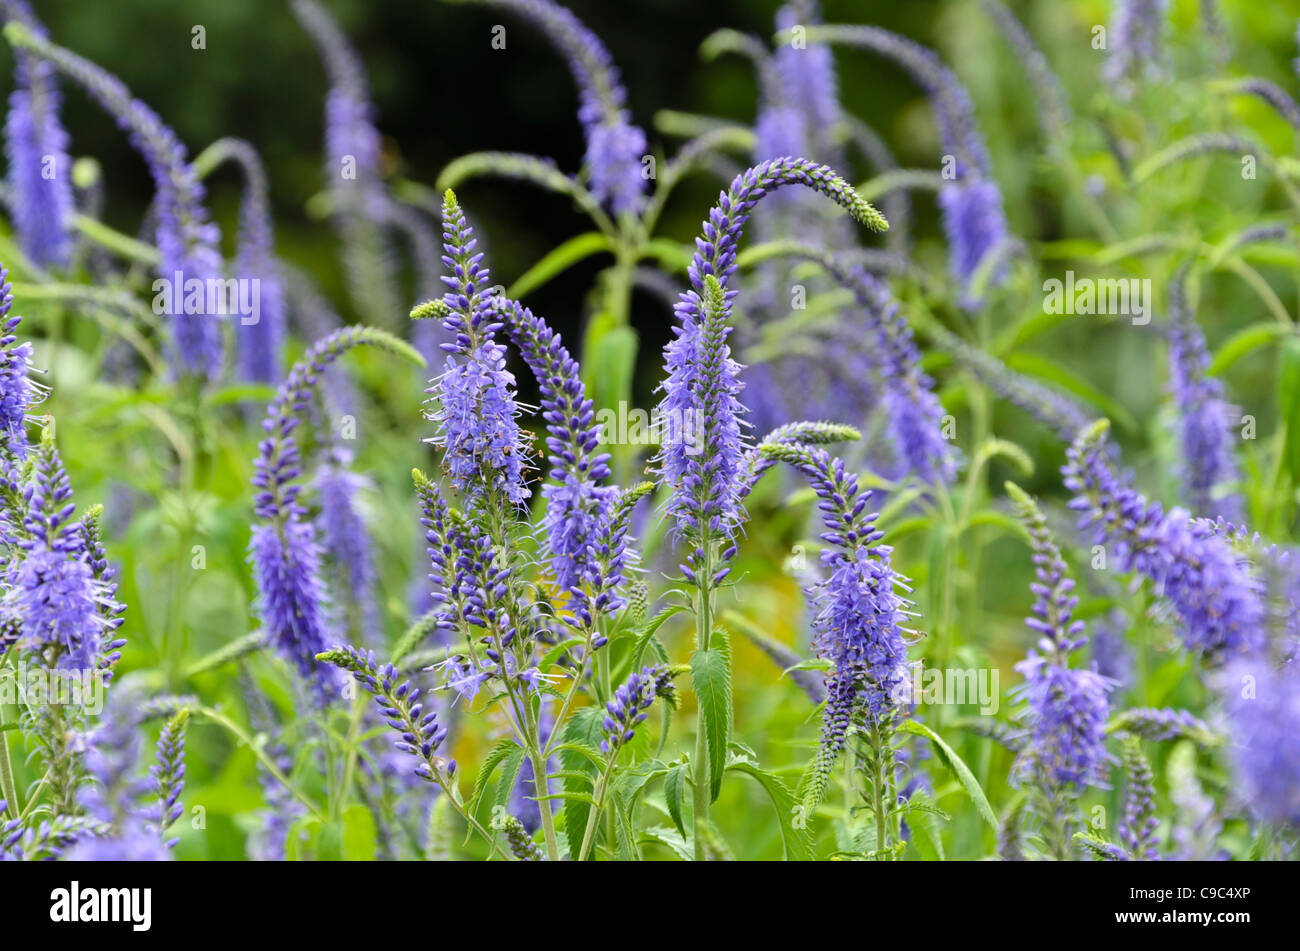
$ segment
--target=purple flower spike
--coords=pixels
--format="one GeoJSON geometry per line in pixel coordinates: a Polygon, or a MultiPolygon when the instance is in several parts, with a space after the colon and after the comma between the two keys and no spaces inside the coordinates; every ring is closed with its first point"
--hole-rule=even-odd
{"type": "Polygon", "coordinates": [[[1179,633],[1187,649],[1207,655],[1210,660],[1257,647],[1263,635],[1266,613],[1260,594],[1261,585],[1226,541],[1218,536],[1211,524],[1195,521],[1179,508],[1167,513],[1115,477],[1109,464],[1106,438],[1107,424],[1101,420],[1081,432],[1069,450],[1064,471],[1066,487],[1076,494],[1070,506],[1081,513],[1080,528],[1090,534],[1093,544],[1104,545],[1122,572],[1136,571],[1152,582],[1156,591],[1172,609],[1179,633]]]}
{"type": "MultiPolygon", "coordinates": [[[[66,154],[69,138],[60,119],[61,98],[50,63],[18,50],[15,57],[15,87],[9,98],[9,109],[5,122],[6,156],[9,162],[7,175],[14,228],[24,253],[39,267],[62,267],[68,264],[72,248],[70,230],[74,207],[70,157],[66,154]]],[[[34,34],[43,37],[48,35],[24,0],[2,0],[0,14],[27,27],[34,34]]]]}
{"type": "Polygon", "coordinates": [[[596,35],[569,10],[548,0],[480,0],[486,4],[511,11],[521,16],[543,33],[564,57],[578,87],[580,100],[579,117],[586,139],[585,165],[589,175],[591,191],[598,201],[615,214],[636,214],[644,203],[647,178],[643,173],[643,159],[647,152],[647,141],[644,131],[632,123],[626,104],[626,93],[611,55],[596,35]]]}
{"type": "Polygon", "coordinates": [[[209,220],[203,204],[204,191],[183,144],[153,110],[135,98],[120,80],[88,60],[51,43],[13,21],[6,28],[6,34],[13,44],[47,61],[79,83],[114,119],[146,161],[156,186],[157,243],[160,260],[155,300],[171,318],[177,372],[211,380],[220,373],[222,357],[221,312],[209,312],[210,291],[221,278],[220,230],[209,220]]]}
{"type": "Polygon", "coordinates": [[[1242,512],[1241,499],[1237,494],[1216,495],[1215,489],[1233,483],[1238,477],[1231,426],[1238,413],[1224,400],[1222,381],[1207,374],[1211,359],[1203,332],[1188,307],[1185,290],[1188,267],[1184,265],[1174,277],[1170,291],[1170,337],[1169,358],[1171,391],[1179,421],[1181,473],[1185,501],[1194,514],[1239,522],[1242,512]]]}

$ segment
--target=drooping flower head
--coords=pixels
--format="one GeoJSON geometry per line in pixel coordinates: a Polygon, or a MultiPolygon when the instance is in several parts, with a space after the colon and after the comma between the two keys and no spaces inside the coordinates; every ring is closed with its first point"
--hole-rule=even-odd
{"type": "Polygon", "coordinates": [[[885,286],[859,267],[842,268],[827,260],[832,274],[853,293],[861,314],[874,336],[873,356],[884,383],[884,407],[897,455],[906,469],[928,484],[951,482],[956,475],[957,461],[952,446],[944,436],[944,410],[933,390],[933,380],[920,368],[920,353],[913,339],[912,332],[885,286]]]}
{"type": "Polygon", "coordinates": [[[171,318],[176,371],[209,380],[219,373],[222,359],[221,308],[211,308],[222,270],[219,229],[209,219],[203,203],[204,191],[183,144],[152,109],[133,97],[125,85],[117,78],[86,59],[57,46],[13,21],[4,29],[11,43],[49,62],[76,81],[115,119],[145,160],[155,183],[156,237],[160,260],[156,290],[171,318]]]}
{"type": "Polygon", "coordinates": [[[597,36],[568,9],[548,0],[479,0],[518,14],[543,33],[565,59],[579,91],[580,105],[578,116],[586,138],[585,164],[592,193],[600,203],[617,215],[640,211],[648,180],[643,173],[643,158],[647,152],[647,141],[644,131],[633,123],[626,107],[626,92],[610,53],[597,36]]]}
{"type": "MultiPolygon", "coordinates": [[[[9,98],[9,109],[5,122],[7,174],[14,228],[24,253],[38,267],[62,267],[68,264],[72,247],[70,230],[74,206],[71,161],[67,153],[69,138],[60,118],[61,99],[50,63],[20,51],[15,55],[15,87],[9,98]]],[[[45,36],[46,32],[32,12],[26,0],[2,0],[0,12],[4,19],[21,23],[36,35],[45,36]]]]}
{"type": "Polygon", "coordinates": [[[786,185],[799,184],[824,194],[848,210],[855,219],[881,232],[889,227],[881,215],[832,170],[804,159],[785,157],[760,163],[736,178],[705,221],[688,273],[692,286],[676,304],[676,338],[665,347],[666,372],[660,411],[665,427],[659,461],[661,480],[673,490],[667,507],[682,533],[694,537],[703,533],[728,541],[743,518],[740,498],[745,471],[744,408],[739,398],[742,386],[729,343],[731,307],[737,292],[728,289],[744,224],[756,204],[766,195],[786,185]]]}
{"type": "Polygon", "coordinates": [[[373,345],[404,356],[422,366],[423,360],[404,343],[374,328],[350,327],[334,332],[313,345],[282,382],[263,422],[265,436],[260,443],[253,479],[255,513],[258,518],[248,547],[259,590],[258,607],[269,642],[315,684],[323,697],[335,680],[315,657],[327,647],[327,600],[321,577],[321,547],[301,499],[302,460],[296,434],[325,369],[345,352],[358,345],[373,345]]]}
{"type": "MultiPolygon", "coordinates": [[[[971,97],[963,84],[933,51],[891,31],[869,26],[829,26],[810,29],[809,38],[868,49],[895,61],[919,83],[932,105],[939,136],[945,178],[949,181],[939,195],[942,222],[949,246],[951,272],[961,288],[961,304],[969,309],[981,304],[973,294],[971,284],[981,263],[1007,241],[1008,233],[1000,192],[993,179],[987,148],[977,122],[971,97]]],[[[990,277],[989,286],[999,283],[1005,272],[999,263],[990,277]]]]}
{"type": "Polygon", "coordinates": [[[393,270],[380,222],[387,216],[391,202],[383,182],[381,138],[363,64],[329,13],[314,0],[292,0],[291,10],[313,40],[325,66],[330,84],[325,110],[325,179],[331,196],[333,220],[337,223],[343,246],[343,260],[354,305],[374,324],[390,323],[401,310],[395,290],[393,270]]]}
{"type": "Polygon", "coordinates": [[[1166,63],[1164,35],[1169,0],[1115,0],[1107,39],[1109,51],[1104,70],[1105,76],[1122,99],[1132,95],[1136,83],[1141,80],[1157,78],[1163,74],[1166,63]]]}
{"type": "Polygon", "coordinates": [[[1180,468],[1185,501],[1194,514],[1237,521],[1241,518],[1241,499],[1236,494],[1216,495],[1215,490],[1233,482],[1238,475],[1230,427],[1235,411],[1223,398],[1223,381],[1208,375],[1210,355],[1202,330],[1188,307],[1185,291],[1187,268],[1185,264],[1176,274],[1170,287],[1170,336],[1169,359],[1171,392],[1179,422],[1180,468]]]}
{"type": "Polygon", "coordinates": [[[1158,503],[1149,504],[1139,492],[1120,482],[1111,469],[1107,452],[1106,423],[1102,420],[1081,432],[1067,453],[1064,484],[1076,495],[1070,506],[1081,513],[1080,526],[1117,561],[1121,572],[1135,571],[1149,579],[1174,612],[1178,632],[1189,650],[1205,653],[1212,659],[1259,645],[1265,618],[1258,581],[1252,577],[1246,564],[1212,528],[1176,508],[1165,514],[1158,503]]]}
{"type": "Polygon", "coordinates": [[[240,377],[246,381],[270,383],[278,382],[286,333],[286,303],[279,265],[275,255],[273,228],[265,169],[255,148],[245,140],[225,137],[212,144],[202,155],[211,157],[213,164],[229,161],[239,166],[244,182],[240,205],[234,275],[248,287],[247,299],[254,309],[252,313],[241,313],[235,329],[236,363],[240,377]]]}
{"type": "Polygon", "coordinates": [[[515,398],[515,378],[506,368],[506,350],[494,337],[502,325],[498,305],[473,232],[450,189],[444,196],[443,214],[445,263],[451,273],[443,279],[449,289],[440,303],[444,327],[454,342],[441,345],[449,353],[443,373],[428,389],[433,407],[425,416],[437,424],[437,432],[427,440],[443,449],[443,465],[455,487],[469,498],[490,497],[521,505],[530,493],[525,484],[527,457],[525,437],[517,420],[520,410],[515,398]]]}

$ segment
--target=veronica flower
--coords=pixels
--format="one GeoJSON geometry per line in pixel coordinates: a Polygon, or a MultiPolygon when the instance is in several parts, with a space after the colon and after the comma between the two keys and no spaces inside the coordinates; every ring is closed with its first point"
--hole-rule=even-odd
{"type": "MultiPolygon", "coordinates": [[[[769,153],[761,158],[795,154],[812,155],[825,162],[839,161],[839,154],[833,137],[843,118],[839,100],[835,70],[831,49],[822,43],[810,42],[797,46],[792,42],[778,44],[774,54],[775,67],[792,108],[801,119],[805,129],[800,148],[793,151],[769,153]]],[[[776,19],[777,31],[783,34],[797,26],[809,26],[820,22],[817,0],[795,0],[778,9],[776,19]]]]}
{"type": "Polygon", "coordinates": [[[207,313],[208,288],[221,277],[220,234],[216,226],[209,221],[203,203],[204,190],[182,144],[151,108],[134,98],[122,82],[93,63],[12,22],[5,29],[11,42],[46,60],[78,82],[112,116],[144,158],[155,183],[156,239],[160,257],[159,277],[171,291],[159,295],[170,302],[177,369],[182,372],[210,379],[219,372],[222,354],[219,314],[207,313]],[[202,304],[195,302],[189,289],[193,286],[203,287],[202,304]]]}
{"type": "Polygon", "coordinates": [[[4,610],[22,626],[21,646],[63,669],[94,670],[100,668],[108,622],[105,615],[114,616],[121,608],[112,601],[107,583],[97,576],[85,550],[79,522],[73,520],[72,490],[60,457],[49,435],[33,451],[33,470],[25,491],[28,505],[24,526],[27,537],[19,543],[25,555],[7,566],[4,610]]]}
{"type": "Polygon", "coordinates": [[[437,710],[425,710],[425,703],[420,700],[420,690],[408,681],[398,683],[396,670],[391,664],[381,665],[376,662],[373,652],[366,653],[349,646],[342,646],[323,653],[320,659],[352,674],[357,683],[374,696],[377,708],[390,728],[399,735],[394,747],[420,761],[414,771],[425,781],[444,784],[456,770],[456,761],[435,755],[447,735],[447,728],[439,724],[437,710]]]}
{"type": "Polygon", "coordinates": [[[1231,756],[1236,783],[1233,788],[1237,796],[1258,819],[1282,826],[1300,827],[1300,693],[1295,662],[1279,667],[1256,656],[1234,661],[1223,673],[1220,683],[1232,740],[1231,756]]]}
{"type": "Polygon", "coordinates": [[[15,332],[22,318],[16,315],[10,316],[13,298],[7,276],[7,269],[0,265],[0,441],[0,447],[11,462],[21,462],[26,456],[28,443],[27,424],[32,418],[31,407],[43,397],[43,388],[33,382],[29,375],[32,371],[32,345],[28,342],[18,344],[15,332]]]}
{"type": "Polygon", "coordinates": [[[671,670],[666,665],[644,666],[639,672],[634,672],[614,691],[614,695],[606,704],[606,714],[600,726],[605,736],[601,743],[601,752],[611,757],[634,738],[636,726],[646,719],[648,709],[656,698],[661,698],[671,704],[675,703],[675,693],[671,670]]]}
{"type": "Polygon", "coordinates": [[[979,0],[982,6],[1014,49],[1021,65],[1030,80],[1030,85],[1038,105],[1038,115],[1044,136],[1053,144],[1063,136],[1071,118],[1071,112],[1065,91],[1058,77],[1028,31],[1002,0],[979,0]]]}
{"type": "Polygon", "coordinates": [[[377,643],[381,636],[381,620],[375,598],[376,575],[371,542],[357,499],[359,492],[368,485],[367,480],[346,468],[351,454],[336,448],[329,462],[319,470],[315,482],[320,504],[320,523],[324,552],[331,563],[342,590],[340,600],[348,607],[350,628],[358,631],[363,642],[377,643]]]}
{"type": "MultiPolygon", "coordinates": [[[[543,852],[533,840],[525,825],[515,816],[507,815],[502,822],[502,827],[512,854],[521,861],[543,861],[545,857],[543,852]]],[[[529,765],[526,760],[525,766],[529,765]]]]}
{"type": "Polygon", "coordinates": [[[827,696],[821,745],[814,764],[811,796],[813,804],[821,800],[830,771],[846,743],[849,728],[855,717],[861,717],[873,728],[888,729],[895,717],[905,715],[910,684],[904,623],[911,605],[902,592],[908,591],[906,580],[891,568],[891,547],[877,544],[884,534],[875,528],[876,513],[866,511],[872,492],[860,489],[857,477],[846,471],[842,460],[832,458],[823,450],[798,444],[766,442],[761,449],[768,458],[789,463],[806,476],[819,499],[819,508],[826,531],[819,536],[828,546],[821,555],[826,578],[807,591],[814,609],[813,643],[818,655],[834,665],[825,682],[827,696]]]}
{"type": "Polygon", "coordinates": [[[372,345],[403,354],[421,364],[421,359],[398,340],[371,328],[351,327],[335,332],[314,344],[288,374],[268,409],[253,478],[255,513],[261,522],[254,527],[248,550],[258,585],[258,606],[269,642],[316,684],[322,698],[335,680],[315,659],[326,647],[327,601],[320,574],[321,548],[300,498],[301,457],[295,434],[323,371],[342,354],[357,345],[372,345]]]}
{"type": "Polygon", "coordinates": [[[155,830],[142,820],[132,820],[114,834],[105,837],[85,836],[78,838],[75,844],[64,853],[63,858],[70,862],[127,862],[172,861],[172,854],[168,847],[160,841],[155,830]]]}
{"type": "Polygon", "coordinates": [[[679,324],[674,330],[676,337],[665,349],[666,380],[662,385],[661,416],[667,423],[658,460],[662,481],[673,490],[667,507],[681,532],[697,535],[704,532],[728,541],[743,517],[740,502],[744,471],[744,408],[740,401],[739,369],[728,344],[730,312],[735,293],[726,287],[734,271],[738,242],[749,213],[764,195],[790,184],[802,184],[831,198],[849,211],[855,219],[877,230],[888,229],[883,217],[830,169],[802,159],[785,157],[763,162],[736,178],[710,213],[688,271],[693,288],[683,293],[675,311],[679,324]]]}
{"type": "Polygon", "coordinates": [[[933,391],[933,380],[920,369],[920,354],[908,325],[885,287],[860,268],[845,270],[832,265],[831,273],[852,291],[875,338],[873,351],[884,382],[884,409],[892,433],[896,455],[905,462],[906,469],[927,483],[951,482],[956,474],[956,460],[952,447],[943,434],[943,408],[933,391]]]}
{"type": "MultiPolygon", "coordinates": [[[[15,56],[15,87],[9,98],[9,109],[5,122],[6,155],[9,162],[7,176],[14,229],[24,253],[37,267],[62,267],[68,264],[72,247],[70,231],[74,207],[70,158],[67,153],[69,138],[60,118],[60,96],[50,64],[19,50],[15,56]]],[[[24,0],[5,0],[0,6],[4,18],[25,25],[33,34],[43,37],[47,34],[24,0]]]]}
{"type": "Polygon", "coordinates": [[[443,448],[443,465],[457,489],[473,499],[485,492],[520,506],[530,493],[523,482],[527,456],[523,432],[519,426],[514,377],[505,367],[505,348],[493,336],[501,326],[490,286],[488,270],[480,264],[483,254],[476,251],[476,239],[451,190],[446,191],[443,207],[445,262],[452,274],[444,279],[449,289],[443,299],[443,325],[455,342],[442,345],[450,353],[443,373],[427,390],[438,407],[425,414],[439,429],[428,441],[443,448]]]}
{"type": "MultiPolygon", "coordinates": [[[[869,26],[830,26],[811,29],[808,37],[865,48],[894,60],[919,83],[932,105],[947,173],[951,172],[951,184],[946,184],[940,194],[941,217],[950,252],[950,271],[962,289],[961,304],[969,309],[981,303],[972,293],[971,282],[982,260],[996,252],[1009,239],[1000,192],[993,180],[987,149],[976,120],[972,100],[964,85],[933,51],[891,31],[869,26]]],[[[1000,264],[991,276],[990,285],[997,285],[1005,274],[1000,264]]]]}
{"type": "Polygon", "coordinates": [[[569,10],[548,0],[481,0],[488,4],[517,13],[542,32],[564,57],[578,87],[580,104],[578,116],[586,138],[585,166],[590,177],[590,190],[597,200],[615,214],[636,213],[643,205],[647,179],[642,170],[642,162],[648,148],[645,132],[632,123],[619,73],[608,51],[598,38],[569,10]]]}
{"type": "Polygon", "coordinates": [[[240,202],[235,271],[240,280],[257,282],[254,300],[257,310],[255,323],[244,322],[250,315],[242,314],[236,330],[236,360],[241,379],[257,382],[277,382],[281,374],[281,360],[286,332],[286,305],[279,265],[275,257],[273,229],[265,170],[255,148],[245,140],[226,137],[213,144],[205,153],[216,157],[217,161],[231,160],[239,166],[244,180],[244,188],[240,202]]]}
{"type": "Polygon", "coordinates": [[[1112,19],[1108,34],[1109,51],[1104,70],[1105,76],[1122,99],[1131,96],[1136,80],[1156,78],[1163,74],[1165,61],[1164,38],[1165,21],[1169,5],[1168,0],[1115,0],[1112,19]]]}
{"type": "Polygon", "coordinates": [[[185,763],[185,728],[188,717],[188,711],[183,710],[165,724],[157,743],[157,762],[149,770],[158,798],[158,832],[167,847],[171,848],[179,840],[167,839],[166,832],[183,815],[183,806],[179,800],[184,789],[186,768],[185,763]]]}
{"type": "Polygon", "coordinates": [[[1031,782],[1049,782],[1053,788],[1074,795],[1084,784],[1099,784],[1109,757],[1105,749],[1105,733],[1108,710],[1107,695],[1113,685],[1093,670],[1070,668],[1070,658],[1085,642],[1082,622],[1072,618],[1079,599],[1072,594],[1075,583],[1036,503],[1014,485],[1007,487],[1031,536],[1036,580],[1030,585],[1035,597],[1032,616],[1025,621],[1040,638],[1017,668],[1026,678],[1020,691],[1026,700],[1029,740],[1016,765],[1017,775],[1031,782]]]}
{"type": "Polygon", "coordinates": [[[1123,572],[1135,571],[1151,580],[1157,593],[1172,607],[1180,634],[1187,649],[1216,657],[1258,645],[1266,616],[1260,595],[1260,586],[1230,546],[1211,529],[1177,508],[1165,514],[1158,504],[1148,504],[1145,498],[1119,481],[1110,469],[1107,457],[1104,420],[1082,431],[1067,453],[1064,484],[1076,495],[1070,506],[1081,513],[1080,528],[1090,533],[1094,544],[1105,545],[1123,572]]]}
{"type": "Polygon", "coordinates": [[[314,0],[292,0],[291,8],[295,16],[311,36],[324,62],[330,83],[325,110],[325,173],[343,246],[343,259],[355,305],[374,323],[390,322],[400,309],[394,288],[392,264],[388,259],[384,236],[378,225],[391,204],[383,183],[381,136],[375,124],[376,110],[371,101],[364,66],[330,15],[314,0]]]}
{"type": "Polygon", "coordinates": [[[1154,860],[1158,858],[1156,838],[1159,822],[1155,815],[1154,782],[1150,767],[1142,753],[1138,739],[1131,739],[1124,747],[1124,762],[1129,784],[1124,799],[1124,808],[1119,827],[1120,838],[1130,856],[1137,860],[1154,860]]]}
{"type": "Polygon", "coordinates": [[[1174,277],[1170,290],[1170,337],[1169,360],[1172,396],[1179,421],[1182,484],[1185,500],[1194,513],[1236,521],[1241,517],[1241,500],[1235,493],[1216,498],[1213,492],[1217,487],[1234,482],[1238,475],[1230,426],[1236,412],[1223,398],[1222,381],[1207,374],[1211,357],[1203,333],[1188,307],[1185,295],[1187,268],[1185,264],[1174,277]]]}

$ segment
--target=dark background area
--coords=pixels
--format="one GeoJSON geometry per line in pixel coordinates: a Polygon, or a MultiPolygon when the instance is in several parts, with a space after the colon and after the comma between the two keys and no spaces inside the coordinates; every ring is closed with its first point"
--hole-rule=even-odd
{"type": "MultiPolygon", "coordinates": [[[[34,0],[33,7],[54,40],[120,76],[136,96],[153,106],[195,154],[221,135],[243,137],[254,143],[267,165],[280,255],[310,269],[344,313],[348,304],[332,229],[306,214],[306,201],[321,188],[326,71],[312,43],[283,0],[110,0],[34,0]],[[190,46],[195,24],[206,29],[206,51],[190,46]]],[[[565,63],[538,32],[500,10],[429,0],[323,0],[365,62],[391,172],[431,185],[447,162],[466,152],[493,148],[552,156],[565,171],[577,171],[583,151],[575,88],[565,63]],[[507,49],[492,50],[490,32],[497,22],[507,27],[507,49]]],[[[701,40],[722,25],[770,38],[778,3],[753,0],[702,3],[696,0],[576,0],[567,5],[604,40],[624,76],[634,119],[648,130],[653,150],[671,155],[680,143],[653,130],[653,114],[664,107],[752,121],[756,106],[756,86],[750,64],[732,55],[708,64],[697,54],[701,40]]],[[[498,277],[508,282],[562,240],[590,227],[566,202],[523,185],[484,179],[465,184],[461,199],[476,222],[498,277]]],[[[153,190],[144,164],[107,114],[65,79],[65,117],[74,156],[93,155],[103,164],[108,196],[107,221],[130,234],[138,229],[153,190]]],[[[892,68],[862,55],[839,55],[846,105],[870,123],[887,125],[907,102],[925,110],[915,85],[892,68]]],[[[826,22],[873,22],[931,42],[937,3],[827,2],[826,22]]],[[[601,259],[592,259],[542,290],[531,302],[556,325],[572,334],[601,259]]],[[[687,240],[720,188],[718,180],[699,175],[685,181],[670,203],[660,230],[687,240]]],[[[238,173],[226,167],[210,179],[210,203],[231,254],[239,190],[238,173]]],[[[666,331],[662,304],[637,305],[633,318],[644,338],[641,354],[653,359],[666,331]]],[[[921,138],[900,156],[906,164],[933,163],[933,133],[923,120],[921,138]]],[[[10,50],[2,46],[0,68],[8,75],[10,50]]]]}

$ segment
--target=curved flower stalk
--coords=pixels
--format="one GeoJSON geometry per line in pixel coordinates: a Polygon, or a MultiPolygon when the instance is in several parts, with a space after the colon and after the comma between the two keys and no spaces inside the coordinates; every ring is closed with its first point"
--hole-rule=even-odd
{"type": "Polygon", "coordinates": [[[744,409],[740,401],[739,365],[732,359],[728,342],[731,305],[736,293],[726,287],[735,270],[738,242],[750,212],[765,195],[790,184],[800,184],[826,195],[851,213],[856,220],[878,231],[889,228],[883,217],[832,170],[803,159],[785,157],[763,162],[736,178],[711,211],[688,271],[693,288],[683,293],[674,310],[680,325],[673,330],[678,337],[665,348],[666,373],[660,410],[668,424],[659,458],[662,482],[673,490],[668,507],[682,533],[711,535],[717,540],[729,540],[743,517],[740,502],[742,472],[744,409]]]}
{"type": "Polygon", "coordinates": [[[569,10],[548,0],[475,0],[518,14],[545,35],[564,57],[578,87],[580,101],[579,118],[586,140],[585,164],[591,191],[597,201],[615,215],[636,214],[644,204],[647,179],[643,172],[643,157],[648,153],[645,132],[632,123],[626,104],[626,92],[609,52],[596,36],[569,10]]]}
{"type": "MultiPolygon", "coordinates": [[[[8,163],[7,177],[14,228],[24,253],[38,267],[64,267],[70,262],[72,248],[71,221],[75,210],[71,160],[67,153],[69,138],[60,117],[61,98],[54,77],[54,71],[49,63],[20,50],[15,57],[15,84],[5,121],[5,150],[8,163]]],[[[0,12],[5,21],[19,22],[34,34],[43,37],[48,35],[25,0],[2,0],[0,12]]]]}
{"type": "Polygon", "coordinates": [[[318,471],[314,480],[320,507],[320,527],[328,575],[344,608],[347,630],[358,634],[361,642],[376,645],[382,642],[382,620],[376,598],[376,575],[371,540],[357,497],[369,484],[367,479],[349,470],[350,452],[336,447],[318,471]]]}
{"type": "Polygon", "coordinates": [[[1079,404],[1069,397],[1011,369],[995,357],[971,345],[936,322],[926,327],[924,333],[940,348],[952,356],[954,361],[977,377],[990,390],[1056,433],[1064,443],[1071,443],[1078,433],[1092,421],[1079,404]]]}
{"type": "Polygon", "coordinates": [[[1172,849],[1171,858],[1180,861],[1199,861],[1223,859],[1227,855],[1218,848],[1218,838],[1223,828],[1223,823],[1213,799],[1205,793],[1196,775],[1196,754],[1192,744],[1182,743],[1174,748],[1167,763],[1169,798],[1175,813],[1170,838],[1172,849]]]}
{"type": "Polygon", "coordinates": [[[1124,732],[1150,741],[1163,742],[1186,738],[1204,746],[1214,746],[1218,739],[1208,725],[1185,710],[1146,708],[1132,708],[1121,713],[1108,727],[1109,732],[1124,732]]]}
{"type": "Polygon", "coordinates": [[[1169,348],[1170,388],[1178,418],[1184,500],[1193,513],[1233,521],[1241,520],[1241,498],[1234,493],[1220,496],[1215,490],[1234,483],[1238,475],[1232,442],[1231,422],[1238,414],[1223,398],[1223,382],[1207,374],[1211,357],[1202,331],[1189,307],[1186,295],[1187,264],[1176,273],[1170,287],[1170,344],[1169,348]]]}
{"type": "Polygon", "coordinates": [[[1177,508],[1167,513],[1115,478],[1107,458],[1106,421],[1100,421],[1080,432],[1067,454],[1064,483],[1076,495],[1070,506],[1081,513],[1080,528],[1089,534],[1094,544],[1103,545],[1123,573],[1134,571],[1151,581],[1158,595],[1172,608],[1176,626],[1185,646],[1213,663],[1233,654],[1260,647],[1266,614],[1260,594],[1261,584],[1251,575],[1246,564],[1214,530],[1177,508]]]}
{"type": "MultiPolygon", "coordinates": [[[[811,810],[821,801],[832,769],[855,722],[860,722],[883,765],[881,776],[893,777],[890,740],[898,719],[906,716],[911,690],[907,635],[915,634],[903,626],[910,613],[907,580],[891,568],[891,547],[877,544],[883,535],[874,525],[877,514],[866,510],[872,492],[860,489],[857,477],[847,472],[843,462],[820,449],[795,443],[767,443],[761,449],[767,458],[791,464],[807,478],[820,500],[818,507],[826,530],[819,536],[828,546],[820,556],[826,577],[807,591],[814,613],[814,646],[819,656],[834,664],[826,679],[827,700],[821,745],[807,777],[805,802],[811,810]]],[[[877,789],[877,822],[884,822],[883,789],[877,789]]],[[[888,847],[882,838],[877,849],[888,847]]]]}
{"type": "Polygon", "coordinates": [[[441,302],[442,323],[454,342],[441,345],[449,353],[443,373],[427,390],[436,409],[426,411],[426,418],[438,424],[436,434],[425,440],[443,448],[443,465],[456,489],[471,499],[484,495],[519,507],[530,494],[524,483],[528,451],[517,418],[520,411],[515,399],[515,379],[505,367],[505,348],[494,339],[502,324],[487,268],[481,265],[483,254],[476,251],[477,240],[451,190],[444,195],[443,220],[444,260],[452,275],[443,279],[449,288],[441,302]]]}
{"type": "Polygon", "coordinates": [[[1138,81],[1161,78],[1165,71],[1164,29],[1169,5],[1168,0],[1116,0],[1108,36],[1109,51],[1104,70],[1105,77],[1119,98],[1124,99],[1131,97],[1138,81]]]}
{"type": "Polygon", "coordinates": [[[201,177],[205,177],[217,166],[229,160],[238,166],[244,179],[244,188],[240,204],[235,276],[256,289],[252,297],[256,307],[256,322],[249,320],[249,315],[242,315],[235,331],[237,367],[242,380],[271,383],[279,381],[286,331],[286,302],[274,246],[274,237],[265,170],[255,148],[247,141],[235,138],[224,138],[215,142],[196,157],[194,165],[201,177]]]}
{"type": "Polygon", "coordinates": [[[390,325],[401,311],[384,235],[378,223],[390,202],[382,178],[382,147],[363,65],[332,18],[315,0],[292,0],[291,9],[317,47],[331,82],[325,105],[325,176],[343,248],[344,263],[354,304],[371,323],[390,325]]]}
{"type": "Polygon", "coordinates": [[[155,183],[156,238],[159,254],[159,281],[154,285],[172,318],[176,372],[210,380],[219,374],[222,360],[221,309],[209,310],[210,290],[221,277],[220,235],[216,225],[210,222],[203,204],[204,191],[195,170],[186,157],[186,149],[152,109],[133,97],[122,81],[87,60],[52,43],[12,20],[5,28],[5,35],[13,45],[47,61],[79,83],[116,121],[145,160],[155,183]],[[199,295],[191,292],[195,286],[203,289],[199,295]]]}
{"type": "Polygon", "coordinates": [[[1067,96],[1059,78],[1027,30],[1002,0],[980,0],[980,4],[1015,51],[1021,66],[1027,74],[1037,105],[1038,120],[1048,144],[1055,144],[1064,137],[1072,116],[1067,96]]]}
{"type": "MultiPolygon", "coordinates": [[[[943,228],[948,241],[952,275],[962,288],[961,305],[974,310],[983,302],[972,294],[973,280],[982,261],[1008,241],[1008,230],[999,189],[993,180],[987,149],[977,123],[971,98],[966,88],[932,50],[901,36],[875,26],[818,26],[808,30],[808,39],[865,48],[894,60],[918,82],[932,104],[945,161],[945,178],[952,179],[939,194],[943,228]]],[[[1004,278],[1005,268],[999,264],[989,284],[994,287],[1004,278]]]]}
{"type": "Polygon", "coordinates": [[[1031,789],[1035,809],[1045,826],[1045,838],[1055,859],[1071,858],[1071,828],[1075,822],[1073,803],[1085,785],[1100,785],[1111,758],[1105,748],[1108,694],[1114,685],[1093,670],[1070,668],[1071,657],[1086,641],[1083,622],[1072,618],[1079,599],[1072,594],[1074,583],[1043,515],[1031,498],[1010,482],[1005,486],[1030,534],[1035,571],[1033,616],[1026,619],[1026,625],[1040,637],[1016,668],[1026,679],[1019,692],[1027,702],[1028,740],[1015,765],[1014,774],[1031,789]]]}
{"type": "Polygon", "coordinates": [[[844,268],[824,256],[822,262],[837,281],[851,290],[875,337],[875,359],[884,383],[884,410],[892,433],[896,457],[904,462],[906,469],[928,484],[949,483],[956,477],[957,462],[953,448],[943,434],[944,410],[933,390],[933,381],[920,367],[920,355],[911,330],[885,286],[859,267],[844,268]]]}
{"type": "Polygon", "coordinates": [[[319,664],[315,656],[327,648],[327,599],[320,574],[321,550],[314,525],[306,519],[307,511],[299,498],[302,487],[296,483],[303,470],[295,432],[325,369],[345,352],[358,345],[376,346],[404,356],[420,366],[424,360],[400,340],[374,328],[352,327],[337,331],[314,344],[288,374],[267,411],[253,481],[257,519],[249,546],[249,558],[255,569],[258,589],[258,607],[269,643],[314,683],[322,700],[333,684],[328,669],[319,664]]]}

